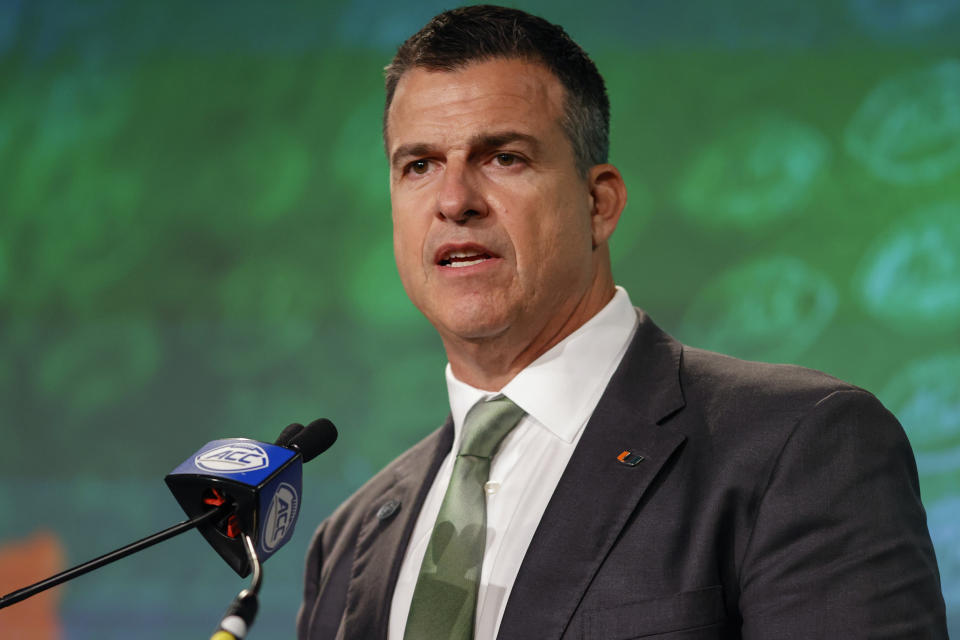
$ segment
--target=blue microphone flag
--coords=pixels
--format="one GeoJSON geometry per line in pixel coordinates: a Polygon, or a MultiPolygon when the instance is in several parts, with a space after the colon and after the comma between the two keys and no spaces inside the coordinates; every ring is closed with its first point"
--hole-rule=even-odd
{"type": "Polygon", "coordinates": [[[224,502],[232,504],[234,508],[224,519],[199,526],[200,532],[228,564],[243,578],[251,571],[240,533],[244,532],[252,538],[259,559],[262,563],[291,538],[299,512],[302,484],[302,456],[294,450],[245,438],[215,440],[205,445],[166,476],[165,481],[180,505],[189,517],[197,516],[224,502]]]}

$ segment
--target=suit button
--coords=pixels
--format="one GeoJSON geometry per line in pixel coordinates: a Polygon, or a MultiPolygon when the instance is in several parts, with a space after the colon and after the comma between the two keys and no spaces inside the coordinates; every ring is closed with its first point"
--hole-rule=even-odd
{"type": "Polygon", "coordinates": [[[382,505],[377,511],[376,516],[379,520],[383,521],[388,519],[394,515],[401,505],[400,501],[392,499],[382,505]]]}

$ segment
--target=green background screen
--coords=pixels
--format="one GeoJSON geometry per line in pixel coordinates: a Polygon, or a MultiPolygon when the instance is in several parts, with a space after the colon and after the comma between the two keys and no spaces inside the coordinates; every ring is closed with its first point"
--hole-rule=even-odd
{"type": "MultiPolygon", "coordinates": [[[[0,572],[4,593],[183,519],[162,478],[209,439],[244,436],[271,442],[285,425],[327,415],[341,431],[334,449],[305,467],[302,513],[294,540],[266,564],[259,619],[250,637],[292,638],[305,550],[314,526],[380,467],[442,423],[447,413],[443,350],[435,333],[404,296],[393,262],[387,172],[381,143],[382,69],[402,40],[448,4],[428,0],[277,3],[0,0],[0,572]],[[40,573],[9,570],[20,563],[40,573]]],[[[512,3],[563,25],[593,57],[607,81],[612,107],[611,159],[624,173],[631,198],[612,242],[616,280],[661,326],[686,343],[747,358],[815,367],[871,390],[901,419],[913,445],[954,635],[960,633],[960,189],[960,0],[739,0],[540,2],[512,3]]],[[[245,585],[194,531],[73,582],[26,609],[27,602],[0,612],[3,637],[124,638],[207,637],[232,597],[245,585]]]]}

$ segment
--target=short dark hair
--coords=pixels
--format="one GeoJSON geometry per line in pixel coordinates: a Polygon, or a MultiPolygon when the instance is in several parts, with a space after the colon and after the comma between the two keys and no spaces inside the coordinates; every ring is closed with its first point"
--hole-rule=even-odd
{"type": "Polygon", "coordinates": [[[386,140],[388,112],[398,83],[403,74],[414,68],[453,72],[471,63],[499,58],[520,59],[541,63],[553,73],[565,88],[564,114],[561,124],[572,146],[577,166],[584,175],[591,166],[607,162],[609,147],[609,103],[604,82],[593,62],[562,28],[543,19],[515,9],[489,5],[475,5],[447,11],[436,16],[401,46],[385,71],[386,101],[383,118],[384,136],[386,140]]]}

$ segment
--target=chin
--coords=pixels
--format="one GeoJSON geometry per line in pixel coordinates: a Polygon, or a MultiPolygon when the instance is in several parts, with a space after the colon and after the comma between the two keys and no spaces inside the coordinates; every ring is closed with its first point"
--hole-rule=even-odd
{"type": "Polygon", "coordinates": [[[511,324],[516,311],[500,291],[492,295],[467,295],[441,296],[434,299],[433,303],[420,309],[441,334],[468,340],[480,340],[498,337],[507,331],[511,324]]]}
{"type": "Polygon", "coordinates": [[[491,314],[489,308],[484,309],[468,309],[440,314],[431,321],[440,334],[468,341],[481,341],[496,338],[506,333],[510,325],[509,321],[501,314],[491,314]]]}
{"type": "Polygon", "coordinates": [[[455,321],[435,325],[441,335],[445,335],[468,341],[483,341],[493,339],[503,335],[508,328],[498,323],[486,322],[471,322],[455,321]]]}

